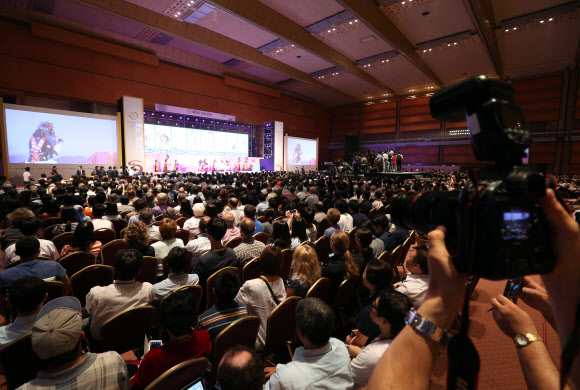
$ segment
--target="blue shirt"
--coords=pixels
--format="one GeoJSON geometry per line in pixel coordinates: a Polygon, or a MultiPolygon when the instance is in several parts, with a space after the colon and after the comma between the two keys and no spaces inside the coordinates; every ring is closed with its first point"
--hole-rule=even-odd
{"type": "Polygon", "coordinates": [[[328,344],[321,348],[313,349],[304,349],[302,346],[296,349],[292,362],[285,364],[278,364],[275,372],[264,386],[264,390],[287,389],[285,390],[302,389],[326,389],[330,390],[347,389],[351,389],[354,384],[350,374],[350,358],[346,347],[343,342],[332,337],[328,344]]]}
{"type": "Polygon", "coordinates": [[[341,226],[337,224],[336,227],[331,227],[327,228],[324,232],[324,236],[326,236],[331,237],[334,232],[338,230],[338,231],[342,231],[343,230],[341,226]]]}
{"type": "Polygon", "coordinates": [[[255,225],[255,229],[254,234],[259,233],[264,231],[264,227],[262,223],[263,222],[257,221],[259,220],[254,220],[255,225]]]}
{"type": "Polygon", "coordinates": [[[53,278],[58,281],[66,276],[66,270],[58,262],[50,260],[34,260],[32,261],[28,261],[6,270],[0,273],[0,292],[2,292],[9,288],[13,282],[25,276],[35,276],[41,279],[48,279],[53,278]]]}
{"type": "Polygon", "coordinates": [[[33,326],[37,319],[37,313],[29,316],[21,317],[17,317],[13,323],[2,327],[0,327],[0,348],[22,336],[31,332],[33,326]]]}

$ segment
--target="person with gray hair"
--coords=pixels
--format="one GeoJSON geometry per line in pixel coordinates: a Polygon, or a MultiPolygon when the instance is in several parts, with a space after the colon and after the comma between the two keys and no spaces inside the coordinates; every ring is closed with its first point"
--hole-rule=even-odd
{"type": "Polygon", "coordinates": [[[236,263],[241,266],[243,265],[255,257],[259,257],[265,246],[263,242],[256,240],[253,236],[255,229],[255,225],[253,221],[247,218],[240,223],[240,232],[243,240],[234,250],[236,257],[236,263]]]}
{"type": "Polygon", "coordinates": [[[157,195],[157,205],[151,209],[153,213],[156,217],[162,214],[167,210],[172,208],[168,203],[169,198],[167,194],[162,192],[157,195]]]}
{"type": "Polygon", "coordinates": [[[308,298],[300,301],[296,309],[296,329],[298,338],[302,341],[303,346],[296,349],[292,362],[285,364],[279,364],[275,367],[265,368],[266,376],[269,380],[264,387],[265,390],[286,389],[323,388],[350,389],[354,386],[350,374],[350,358],[346,347],[341,341],[331,337],[334,324],[334,313],[332,308],[318,298],[308,298]]]}
{"type": "Polygon", "coordinates": [[[232,211],[227,211],[223,213],[222,218],[226,223],[227,228],[226,233],[223,238],[222,241],[225,243],[231,239],[240,236],[240,230],[239,228],[235,226],[235,217],[232,211]]]}
{"type": "Polygon", "coordinates": [[[200,222],[204,215],[205,211],[205,206],[201,203],[197,203],[193,205],[193,210],[194,216],[186,221],[183,226],[183,230],[189,231],[189,239],[190,241],[196,238],[196,236],[200,231],[199,226],[200,222]]]}

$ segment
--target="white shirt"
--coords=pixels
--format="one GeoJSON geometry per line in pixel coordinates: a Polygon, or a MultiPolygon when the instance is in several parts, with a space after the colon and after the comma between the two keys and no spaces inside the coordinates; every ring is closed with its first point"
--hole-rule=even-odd
{"type": "Polygon", "coordinates": [[[348,234],[353,228],[353,219],[351,215],[347,213],[343,214],[341,214],[338,224],[342,227],[343,231],[347,233],[348,234]]]}
{"type": "Polygon", "coordinates": [[[31,176],[30,172],[26,171],[23,174],[23,178],[24,182],[29,182],[30,180],[30,176],[31,176]]]}
{"type": "MultiPolygon", "coordinates": [[[[256,343],[256,350],[263,350],[266,338],[267,324],[268,317],[277,305],[263,279],[258,278],[246,281],[240,289],[235,299],[239,303],[245,304],[249,315],[259,316],[261,322],[256,343]]],[[[270,283],[271,288],[280,303],[286,298],[286,289],[282,279],[278,278],[274,283],[270,283]]]]}
{"type": "Polygon", "coordinates": [[[425,299],[429,285],[429,275],[408,274],[405,280],[396,290],[408,296],[411,300],[414,306],[418,307],[422,304],[425,299]]]}
{"type": "Polygon", "coordinates": [[[183,248],[184,246],[182,239],[173,238],[168,240],[162,240],[151,244],[155,251],[155,256],[158,260],[158,267],[157,274],[158,276],[163,275],[163,269],[162,260],[167,256],[171,249],[178,247],[183,248]]]}
{"type": "Polygon", "coordinates": [[[194,216],[186,221],[183,226],[183,230],[185,230],[189,231],[189,239],[190,241],[195,239],[195,237],[199,232],[199,226],[200,222],[203,217],[204,216],[194,216]]]}
{"type": "Polygon", "coordinates": [[[392,338],[380,340],[377,336],[371,343],[364,347],[360,353],[351,361],[350,368],[351,376],[354,382],[354,388],[356,389],[366,385],[370,378],[374,369],[385,352],[392,342],[392,338]]]}
{"type": "Polygon", "coordinates": [[[159,227],[154,225],[149,225],[148,228],[150,236],[151,239],[156,240],[160,240],[161,238],[160,232],[159,231],[159,227]]]}
{"type": "MultiPolygon", "coordinates": [[[[40,256],[46,257],[52,260],[58,260],[60,256],[53,242],[49,240],[39,239],[40,247],[40,256]]],[[[4,252],[0,261],[0,268],[5,269],[12,262],[20,259],[20,257],[15,253],[16,245],[10,245],[4,252]]]]}
{"type": "Polygon", "coordinates": [[[308,226],[306,229],[306,233],[309,239],[309,241],[314,243],[317,239],[317,229],[315,225],[313,225],[309,228],[308,226]]]}
{"type": "Polygon", "coordinates": [[[92,336],[100,340],[100,333],[102,325],[109,319],[127,309],[135,307],[148,305],[153,299],[153,285],[147,282],[143,283],[135,281],[116,281],[112,284],[104,287],[98,286],[92,288],[86,297],[86,308],[88,313],[92,316],[90,328],[92,336]]]}
{"type": "Polygon", "coordinates": [[[95,231],[99,229],[113,229],[113,224],[109,220],[103,219],[92,219],[91,222],[93,223],[94,229],[95,231]]]}
{"type": "Polygon", "coordinates": [[[161,300],[164,296],[168,294],[174,290],[184,285],[199,285],[199,278],[197,274],[175,273],[169,273],[168,278],[154,285],[154,299],[157,301],[161,300]]]}

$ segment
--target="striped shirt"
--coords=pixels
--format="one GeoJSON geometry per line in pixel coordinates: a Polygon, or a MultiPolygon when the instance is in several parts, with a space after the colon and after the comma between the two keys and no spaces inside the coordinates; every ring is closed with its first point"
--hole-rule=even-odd
{"type": "MultiPolygon", "coordinates": [[[[70,245],[66,244],[61,251],[60,256],[63,257],[76,252],[80,252],[80,249],[76,248],[74,248],[70,245]]],[[[90,247],[88,251],[89,252],[95,254],[95,256],[98,256],[102,246],[102,243],[99,241],[95,241],[90,247]]]]}
{"type": "Polygon", "coordinates": [[[209,332],[212,343],[219,333],[229,325],[236,320],[247,316],[247,310],[244,304],[233,301],[233,302],[222,306],[218,308],[217,304],[213,306],[200,315],[199,320],[199,325],[200,329],[205,329],[209,332]]]}

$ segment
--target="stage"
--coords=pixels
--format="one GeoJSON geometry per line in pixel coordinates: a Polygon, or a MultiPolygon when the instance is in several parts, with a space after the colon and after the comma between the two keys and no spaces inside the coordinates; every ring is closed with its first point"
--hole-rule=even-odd
{"type": "Polygon", "coordinates": [[[398,178],[409,179],[415,178],[419,179],[424,177],[424,172],[369,172],[364,175],[365,177],[378,178],[389,178],[394,179],[398,178]]]}

